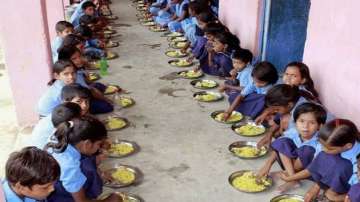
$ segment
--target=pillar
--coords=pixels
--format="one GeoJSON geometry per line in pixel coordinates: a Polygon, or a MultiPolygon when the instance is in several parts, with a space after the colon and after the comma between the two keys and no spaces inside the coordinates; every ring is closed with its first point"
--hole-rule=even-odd
{"type": "Polygon", "coordinates": [[[34,123],[38,120],[37,107],[38,100],[47,88],[47,83],[50,78],[50,68],[51,63],[50,46],[48,26],[46,15],[46,7],[45,0],[34,1],[24,0],[18,0],[14,1],[5,1],[1,3],[4,8],[0,14],[0,19],[6,19],[6,26],[0,26],[1,38],[4,50],[5,64],[9,74],[11,88],[13,95],[17,119],[20,126],[23,126],[34,123]]]}

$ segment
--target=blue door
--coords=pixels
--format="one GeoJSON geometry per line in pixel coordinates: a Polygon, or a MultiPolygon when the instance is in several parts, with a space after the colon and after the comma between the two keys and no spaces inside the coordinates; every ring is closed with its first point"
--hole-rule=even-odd
{"type": "Polygon", "coordinates": [[[264,10],[263,31],[261,41],[262,46],[261,51],[261,59],[269,61],[275,65],[279,71],[283,71],[285,67],[289,62],[296,61],[302,61],[307,29],[308,17],[310,6],[310,0],[264,0],[264,10]]]}

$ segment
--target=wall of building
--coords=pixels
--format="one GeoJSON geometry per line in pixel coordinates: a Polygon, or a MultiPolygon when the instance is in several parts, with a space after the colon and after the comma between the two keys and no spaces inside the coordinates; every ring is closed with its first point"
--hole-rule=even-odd
{"type": "Polygon", "coordinates": [[[360,27],[358,26],[358,20],[360,16],[358,9],[360,6],[360,2],[356,0],[348,0],[345,5],[342,1],[332,0],[317,0],[311,2],[310,12],[308,25],[307,38],[305,45],[304,56],[304,62],[309,65],[316,87],[320,93],[323,103],[327,106],[330,111],[334,112],[337,116],[350,119],[356,122],[359,127],[360,127],[360,56],[360,41],[357,39],[360,35],[360,27]]]}
{"type": "Polygon", "coordinates": [[[4,51],[5,59],[5,63],[10,79],[10,83],[14,101],[17,118],[19,125],[35,124],[38,119],[38,115],[36,111],[36,106],[41,95],[48,89],[46,84],[50,78],[50,73],[49,68],[51,64],[48,26],[45,12],[46,8],[45,0],[38,1],[20,0],[15,1],[6,1],[1,3],[4,8],[0,14],[0,19],[6,19],[6,23],[0,23],[0,35],[4,51]]]}
{"type": "Polygon", "coordinates": [[[219,11],[219,17],[222,22],[227,25],[232,32],[238,36],[241,42],[241,46],[244,48],[247,48],[251,50],[257,55],[259,50],[258,49],[259,34],[260,24],[260,19],[261,15],[259,15],[262,4],[262,0],[220,0],[219,11]]]}

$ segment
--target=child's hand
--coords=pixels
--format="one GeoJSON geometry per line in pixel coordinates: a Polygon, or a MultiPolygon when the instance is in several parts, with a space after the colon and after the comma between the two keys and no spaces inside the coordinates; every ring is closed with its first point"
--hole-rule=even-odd
{"type": "Polygon", "coordinates": [[[192,63],[194,59],[194,56],[190,56],[190,57],[186,59],[187,62],[192,63]]]}
{"type": "Polygon", "coordinates": [[[104,182],[113,182],[114,180],[114,178],[112,177],[110,172],[108,171],[99,171],[100,173],[100,175],[104,182]]]}
{"type": "Polygon", "coordinates": [[[319,193],[319,189],[316,188],[317,185],[313,185],[307,192],[305,195],[304,200],[304,202],[311,202],[317,197],[319,193]]]}
{"type": "Polygon", "coordinates": [[[222,117],[224,117],[224,121],[226,121],[230,118],[231,112],[226,112],[228,111],[224,112],[224,116],[222,117]]]}
{"type": "Polygon", "coordinates": [[[198,66],[192,70],[195,72],[198,72],[200,70],[200,66],[198,66]]]}
{"type": "Polygon", "coordinates": [[[287,130],[289,122],[291,118],[290,114],[285,114],[287,115],[282,115],[280,123],[280,133],[282,133],[286,130],[287,130]]]}
{"type": "Polygon", "coordinates": [[[219,92],[221,92],[221,93],[225,91],[226,89],[226,85],[224,84],[220,84],[219,88],[219,92]]]}
{"type": "Polygon", "coordinates": [[[265,165],[266,166],[264,166],[260,169],[256,175],[256,181],[260,182],[262,178],[268,175],[270,170],[270,169],[269,167],[265,165]]]}
{"type": "Polygon", "coordinates": [[[269,146],[271,142],[272,138],[272,136],[266,133],[264,137],[260,139],[260,140],[257,144],[257,148],[259,149],[266,145],[267,146],[269,146]]]}
{"type": "Polygon", "coordinates": [[[236,69],[232,69],[230,72],[230,74],[232,78],[236,77],[237,74],[237,70],[236,69]]]}
{"type": "Polygon", "coordinates": [[[348,195],[346,195],[344,202],[351,202],[350,199],[348,195]]]}
{"type": "Polygon", "coordinates": [[[292,181],[286,173],[282,172],[280,173],[280,177],[283,181],[288,182],[292,181]]]}

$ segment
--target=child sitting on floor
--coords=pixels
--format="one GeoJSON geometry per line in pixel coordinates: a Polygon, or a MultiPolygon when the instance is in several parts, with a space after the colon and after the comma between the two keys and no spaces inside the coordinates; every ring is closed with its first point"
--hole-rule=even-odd
{"type": "Polygon", "coordinates": [[[104,46],[104,43],[97,39],[93,37],[93,33],[91,29],[87,26],[85,25],[81,25],[77,27],[76,26],[74,33],[77,35],[82,37],[86,42],[85,41],[84,54],[87,56],[92,59],[99,59],[105,57],[106,57],[106,51],[103,50],[104,46]]]}
{"type": "Polygon", "coordinates": [[[241,93],[229,97],[230,106],[223,116],[226,121],[234,110],[240,112],[245,115],[254,118],[260,114],[263,110],[265,105],[265,95],[270,88],[277,83],[278,79],[278,74],[276,68],[269,62],[264,61],[256,64],[251,74],[253,82],[249,84],[242,89],[241,93]]]}
{"type": "MultiPolygon", "coordinates": [[[[349,192],[348,191],[347,195],[345,199],[345,202],[355,202],[360,201],[360,183],[355,183],[357,184],[352,185],[349,192]]],[[[359,180],[360,178],[360,171],[359,173],[360,167],[360,154],[358,154],[356,158],[357,158],[357,171],[358,169],[357,176],[359,180]]]]}
{"type": "MultiPolygon", "coordinates": [[[[273,164],[277,160],[287,176],[291,176],[307,167],[313,159],[321,150],[321,146],[317,139],[318,137],[318,131],[323,124],[325,124],[326,118],[326,112],[320,105],[312,103],[303,103],[296,108],[293,115],[296,124],[296,128],[286,131],[283,136],[272,142],[271,146],[273,150],[269,158],[258,173],[258,178],[268,175],[273,164]]],[[[294,187],[299,186],[298,181],[291,181],[293,182],[288,182],[278,187],[279,192],[285,192],[294,187]]]]}
{"type": "MultiPolygon", "coordinates": [[[[314,88],[314,84],[312,78],[311,79],[309,68],[304,63],[300,62],[290,62],[286,67],[285,71],[283,75],[282,80],[283,83],[291,86],[295,86],[299,87],[299,89],[303,91],[302,94],[307,94],[307,98],[312,101],[320,103],[316,89],[314,88]]],[[[271,107],[267,107],[264,111],[255,121],[257,123],[261,123],[272,114],[274,114],[274,112],[271,107]]]]}
{"type": "Polygon", "coordinates": [[[70,23],[66,21],[60,21],[56,24],[55,28],[57,35],[53,42],[52,41],[51,47],[53,63],[55,63],[58,59],[58,50],[61,46],[65,37],[70,34],[72,34],[74,30],[74,26],[70,23]]]}
{"type": "Polygon", "coordinates": [[[44,147],[49,141],[50,136],[54,133],[55,129],[59,124],[72,118],[82,116],[89,113],[90,97],[91,95],[88,89],[83,87],[78,84],[69,84],[71,85],[64,86],[61,93],[61,96],[63,103],[54,108],[51,115],[49,115],[40,120],[33,130],[32,135],[31,142],[31,146],[35,146],[41,149],[45,148],[44,147]]]}
{"type": "Polygon", "coordinates": [[[74,27],[78,26],[80,23],[79,21],[81,16],[86,15],[94,16],[96,10],[96,6],[92,1],[88,0],[88,1],[83,2],[79,5],[81,8],[81,12],[76,12],[76,10],[71,18],[70,22],[74,25],[74,27]]]}
{"type": "Polygon", "coordinates": [[[157,16],[159,11],[164,8],[165,8],[167,4],[167,0],[156,0],[156,2],[152,3],[150,7],[149,8],[149,12],[150,12],[152,16],[157,16]]]}
{"type": "Polygon", "coordinates": [[[233,93],[238,93],[246,86],[252,82],[251,71],[252,73],[253,68],[254,67],[250,64],[252,60],[253,56],[249,49],[240,49],[233,52],[232,56],[232,60],[233,68],[230,73],[231,77],[229,80],[225,81],[225,83],[221,85],[219,90],[220,92],[224,92],[224,91],[229,95],[233,93]]]}
{"type": "MultiPolygon", "coordinates": [[[[217,33],[214,37],[214,42],[212,43],[213,47],[214,54],[213,54],[212,58],[209,58],[211,61],[208,67],[209,68],[202,68],[203,72],[208,74],[217,76],[222,77],[230,77],[230,72],[233,68],[232,64],[231,55],[232,52],[240,49],[239,42],[238,38],[233,35],[229,32],[224,32],[222,33],[217,33]]],[[[212,57],[210,53],[208,57],[212,57]]]]}
{"type": "Polygon", "coordinates": [[[61,169],[60,178],[55,185],[55,191],[47,198],[48,202],[52,202],[65,201],[70,202],[74,201],[79,202],[83,202],[92,200],[102,202],[123,202],[120,196],[116,194],[112,194],[104,200],[95,200],[102,192],[103,181],[97,172],[97,165],[94,157],[107,137],[107,132],[105,126],[95,118],[84,116],[84,117],[72,119],[71,121],[65,122],[59,125],[54,135],[59,142],[53,143],[49,143],[46,148],[50,154],[54,157],[59,164],[61,169]]]}
{"type": "Polygon", "coordinates": [[[189,0],[172,0],[173,3],[176,4],[175,9],[175,13],[171,19],[171,21],[169,21],[167,25],[170,31],[173,32],[183,32],[181,24],[188,16],[188,8],[189,0]]]}
{"type": "Polygon", "coordinates": [[[72,62],[70,61],[62,60],[58,60],[53,66],[52,71],[52,75],[53,79],[47,84],[50,86],[40,99],[38,105],[38,112],[41,118],[50,115],[53,109],[60,104],[61,104],[61,92],[63,87],[67,85],[69,85],[75,83],[76,79],[76,70],[72,62]]]}
{"type": "Polygon", "coordinates": [[[85,78],[87,78],[86,74],[87,74],[83,67],[85,63],[84,62],[81,56],[81,52],[75,47],[65,47],[59,50],[59,58],[68,60],[70,59],[74,64],[76,68],[77,79],[76,82],[86,88],[90,89],[92,96],[90,103],[90,114],[107,113],[113,111],[114,107],[113,108],[112,100],[104,96],[103,92],[104,93],[107,87],[103,84],[99,83],[96,83],[89,85],[90,82],[85,78]]]}
{"type": "Polygon", "coordinates": [[[15,152],[11,154],[6,163],[5,170],[5,180],[1,182],[0,190],[2,188],[4,195],[4,200],[2,200],[0,195],[0,201],[9,202],[34,202],[45,199],[54,189],[54,184],[58,179],[60,175],[60,167],[54,158],[46,152],[34,147],[26,147],[18,152],[15,152]]]}
{"type": "MultiPolygon", "coordinates": [[[[358,140],[358,130],[354,123],[348,120],[342,119],[335,119],[325,124],[319,131],[318,140],[322,146],[322,150],[310,164],[307,168],[291,176],[282,175],[282,179],[286,181],[294,181],[304,179],[311,177],[315,183],[307,192],[305,196],[305,202],[311,202],[317,197],[321,189],[323,189],[327,198],[331,201],[343,201],[351,186],[351,180],[354,175],[356,178],[356,170],[353,169],[353,165],[351,161],[343,157],[342,158],[342,153],[352,150],[358,140]]],[[[354,159],[359,154],[353,153],[354,159]]]]}

